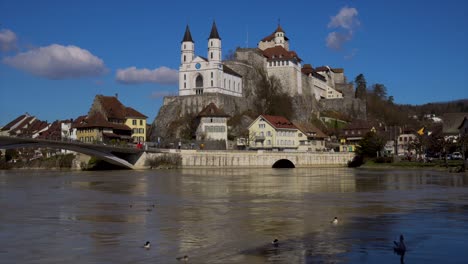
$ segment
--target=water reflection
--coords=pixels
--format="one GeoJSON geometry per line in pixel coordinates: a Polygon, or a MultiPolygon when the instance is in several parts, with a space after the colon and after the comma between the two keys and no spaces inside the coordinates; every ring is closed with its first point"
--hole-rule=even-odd
{"type": "Polygon", "coordinates": [[[60,263],[67,261],[110,263],[174,263],[176,257],[188,255],[192,263],[394,263],[401,258],[393,253],[393,240],[403,233],[409,249],[403,260],[409,263],[426,263],[430,261],[456,263],[466,259],[465,242],[468,232],[465,227],[468,220],[467,174],[449,174],[427,171],[370,171],[366,170],[303,168],[297,169],[226,169],[189,169],[177,171],[39,172],[0,171],[0,205],[3,210],[0,216],[0,240],[4,246],[0,251],[0,259],[11,259],[15,262],[60,263]],[[151,250],[141,250],[145,241],[151,241],[151,250]],[[336,225],[329,223],[336,215],[341,221],[336,225]],[[272,246],[271,241],[276,238],[281,242],[278,247],[272,246]],[[444,251],[440,250],[439,241],[444,241],[444,251]]]}

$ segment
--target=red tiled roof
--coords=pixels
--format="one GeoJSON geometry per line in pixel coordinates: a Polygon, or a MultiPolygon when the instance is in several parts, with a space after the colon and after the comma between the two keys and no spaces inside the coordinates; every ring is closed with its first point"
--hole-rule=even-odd
{"type": "Polygon", "coordinates": [[[294,124],[284,117],[280,116],[265,115],[261,115],[264,119],[274,127],[277,128],[296,129],[298,129],[294,124]]]}
{"type": "Polygon", "coordinates": [[[114,124],[108,122],[102,114],[98,112],[97,112],[87,117],[74,127],[79,128],[90,128],[99,127],[108,128],[112,128],[114,124]]]}
{"type": "Polygon", "coordinates": [[[74,120],[73,120],[72,124],[72,128],[75,128],[76,127],[85,120],[87,116],[85,115],[83,115],[78,117],[74,120]]]}
{"type": "MultiPolygon", "coordinates": [[[[277,32],[280,32],[285,33],[283,29],[282,29],[280,25],[278,25],[277,29],[271,34],[265,37],[260,41],[265,42],[266,42],[274,40],[275,36],[276,31],[277,32]]],[[[286,41],[290,40],[285,36],[284,37],[284,38],[286,41]]]]}
{"type": "Polygon", "coordinates": [[[263,54],[269,61],[272,60],[278,60],[291,59],[295,58],[299,61],[302,61],[294,51],[289,51],[284,48],[285,47],[280,46],[276,46],[263,50],[263,54]]]}
{"type": "Polygon", "coordinates": [[[144,118],[146,119],[148,117],[146,116],[145,115],[130,107],[126,107],[126,117],[144,118]]]}
{"type": "Polygon", "coordinates": [[[211,103],[205,107],[198,115],[198,117],[230,117],[226,114],[221,110],[213,103],[211,103]]]}
{"type": "Polygon", "coordinates": [[[20,116],[16,118],[3,127],[1,130],[2,131],[10,130],[10,128],[19,122],[24,118],[27,116],[25,115],[20,115],[20,116]]]}
{"type": "Polygon", "coordinates": [[[130,117],[142,118],[146,118],[148,117],[133,108],[124,106],[118,99],[117,97],[113,96],[109,96],[97,95],[96,98],[100,104],[104,113],[105,117],[109,120],[110,119],[117,119],[124,120],[130,117]]]}
{"type": "MultiPolygon", "coordinates": [[[[33,116],[28,116],[30,117],[26,117],[23,121],[22,120],[16,128],[11,130],[10,133],[16,133],[20,130],[26,130],[28,129],[30,125],[29,123],[32,122],[35,117],[33,116]]],[[[23,134],[25,133],[23,132],[22,132],[23,134]]]]}
{"type": "Polygon", "coordinates": [[[109,96],[97,95],[96,98],[100,103],[102,107],[102,109],[105,113],[105,116],[109,119],[122,119],[122,120],[126,119],[126,107],[114,96],[109,96]]]}

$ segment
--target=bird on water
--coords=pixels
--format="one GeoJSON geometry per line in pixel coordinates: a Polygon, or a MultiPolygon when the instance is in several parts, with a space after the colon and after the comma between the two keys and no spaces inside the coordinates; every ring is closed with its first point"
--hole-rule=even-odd
{"type": "Polygon", "coordinates": [[[333,217],[335,218],[330,222],[333,224],[338,224],[338,218],[337,217],[333,217]]]}
{"type": "Polygon", "coordinates": [[[271,242],[274,247],[278,247],[279,245],[279,240],[277,239],[275,239],[271,242]]]}
{"type": "Polygon", "coordinates": [[[404,242],[404,238],[403,235],[400,235],[400,237],[399,242],[394,241],[394,251],[400,255],[405,253],[406,251],[406,246],[404,242]]]}
{"type": "Polygon", "coordinates": [[[184,257],[177,257],[176,259],[179,261],[184,261],[185,262],[189,260],[187,259],[189,259],[187,255],[182,256],[184,257]]]}
{"type": "Polygon", "coordinates": [[[149,249],[151,245],[149,241],[147,241],[144,245],[143,247],[146,249],[149,249]]]}

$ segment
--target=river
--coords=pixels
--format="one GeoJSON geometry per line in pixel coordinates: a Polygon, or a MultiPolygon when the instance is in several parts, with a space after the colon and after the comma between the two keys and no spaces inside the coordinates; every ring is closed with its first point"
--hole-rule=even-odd
{"type": "Polygon", "coordinates": [[[200,169],[137,171],[97,171],[93,172],[57,171],[0,171],[0,263],[182,263],[175,258],[188,255],[188,263],[398,263],[465,263],[468,258],[468,174],[453,174],[437,171],[396,171],[356,170],[345,168],[309,169],[200,169]],[[393,252],[393,241],[398,240],[400,233],[404,235],[407,251],[403,258],[393,252]],[[152,248],[146,249],[141,246],[148,240],[152,248]],[[270,243],[274,239],[280,240],[277,248],[270,243]],[[339,224],[329,223],[336,215],[339,224]]]}

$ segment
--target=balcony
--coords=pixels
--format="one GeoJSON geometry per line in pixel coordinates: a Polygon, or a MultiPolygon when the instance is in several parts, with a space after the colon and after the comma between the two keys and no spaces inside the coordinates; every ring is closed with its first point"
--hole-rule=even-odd
{"type": "Polygon", "coordinates": [[[264,141],[265,140],[265,136],[263,135],[256,135],[255,137],[255,141],[264,141]]]}

